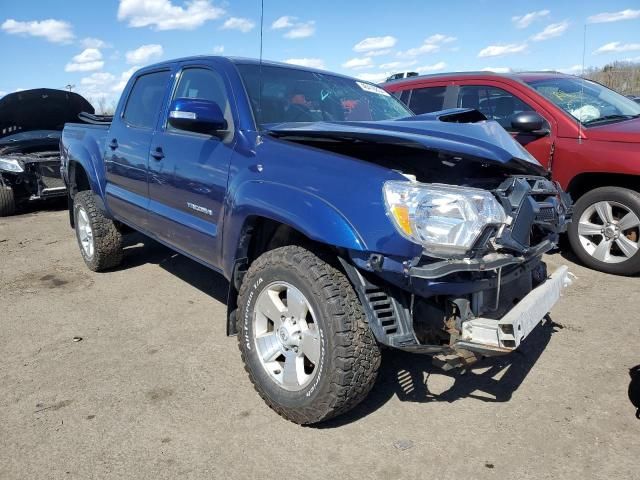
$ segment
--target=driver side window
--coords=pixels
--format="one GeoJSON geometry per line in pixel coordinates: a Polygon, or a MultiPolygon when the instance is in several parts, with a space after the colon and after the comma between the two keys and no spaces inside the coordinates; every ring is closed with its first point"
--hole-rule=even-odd
{"type": "MultiPolygon", "coordinates": [[[[215,102],[219,106],[223,113],[229,130],[233,130],[233,119],[229,99],[223,78],[216,72],[212,70],[204,68],[197,68],[191,67],[183,70],[181,74],[172,99],[183,98],[201,99],[215,102]]],[[[167,125],[167,130],[178,131],[174,127],[167,125]]]]}
{"type": "Polygon", "coordinates": [[[508,131],[512,131],[511,122],[511,115],[526,111],[533,111],[535,110],[512,94],[500,88],[487,86],[461,86],[459,92],[458,97],[457,106],[463,108],[473,108],[478,110],[484,114],[488,119],[497,121],[500,125],[508,131]]]}

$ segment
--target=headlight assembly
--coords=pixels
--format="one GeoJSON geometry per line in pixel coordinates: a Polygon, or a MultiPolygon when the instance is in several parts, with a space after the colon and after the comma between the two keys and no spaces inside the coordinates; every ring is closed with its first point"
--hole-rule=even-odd
{"type": "Polygon", "coordinates": [[[399,233],[406,238],[423,246],[426,254],[437,258],[457,258],[464,257],[487,225],[501,225],[508,220],[503,208],[492,194],[487,190],[440,184],[426,184],[404,181],[389,181],[384,184],[383,190],[387,211],[399,233]]]}
{"type": "Polygon", "coordinates": [[[22,173],[24,170],[22,163],[16,159],[5,157],[0,157],[0,171],[3,171],[15,173],[22,173]]]}

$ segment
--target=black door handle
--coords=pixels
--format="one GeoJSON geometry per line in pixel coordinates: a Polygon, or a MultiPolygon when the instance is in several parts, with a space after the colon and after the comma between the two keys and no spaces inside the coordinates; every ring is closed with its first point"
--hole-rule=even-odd
{"type": "Polygon", "coordinates": [[[116,138],[112,139],[108,146],[113,150],[117,149],[118,147],[118,143],[116,138]]]}
{"type": "Polygon", "coordinates": [[[157,147],[150,152],[151,156],[157,160],[160,160],[164,158],[164,154],[162,148],[163,147],[157,147]]]}

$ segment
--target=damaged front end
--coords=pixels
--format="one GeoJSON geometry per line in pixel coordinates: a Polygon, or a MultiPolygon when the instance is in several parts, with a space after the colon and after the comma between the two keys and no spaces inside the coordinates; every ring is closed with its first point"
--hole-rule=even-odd
{"type": "Polygon", "coordinates": [[[445,258],[436,257],[425,249],[422,255],[409,259],[400,259],[377,254],[350,252],[353,265],[346,261],[343,265],[359,293],[375,335],[380,343],[404,350],[450,357],[447,365],[468,364],[482,356],[502,355],[514,351],[548,313],[559,298],[562,291],[571,281],[567,266],[561,267],[550,275],[541,257],[557,245],[559,234],[565,231],[571,216],[570,200],[557,184],[542,177],[514,175],[507,178],[490,192],[505,212],[504,222],[485,224],[468,250],[463,253],[445,258]]]}
{"type": "Polygon", "coordinates": [[[16,204],[33,200],[47,199],[66,195],[66,187],[62,179],[60,171],[61,164],[59,148],[61,132],[66,122],[78,121],[78,114],[83,111],[94,112],[93,108],[86,99],[76,93],[43,88],[17,92],[7,95],[0,100],[0,186],[3,190],[3,203],[0,207],[0,215],[11,215],[16,204]],[[6,202],[8,192],[12,200],[6,202]]]}
{"type": "Polygon", "coordinates": [[[571,219],[571,200],[558,184],[548,179],[543,168],[495,122],[487,121],[479,112],[460,110],[439,113],[392,122],[341,124],[280,125],[272,129],[271,134],[280,138],[372,162],[400,173],[404,179],[385,182],[383,193],[387,214],[400,235],[423,248],[421,254],[411,258],[353,250],[341,262],[357,291],[377,340],[382,344],[409,351],[449,357],[449,366],[470,363],[482,356],[502,355],[514,351],[551,309],[571,279],[567,267],[561,267],[550,275],[541,256],[554,248],[571,219]]]}

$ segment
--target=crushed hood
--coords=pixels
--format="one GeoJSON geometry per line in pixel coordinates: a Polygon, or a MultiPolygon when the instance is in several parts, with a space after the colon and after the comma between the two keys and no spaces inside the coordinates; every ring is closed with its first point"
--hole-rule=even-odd
{"type": "Polygon", "coordinates": [[[293,141],[309,139],[330,141],[363,142],[393,144],[431,150],[476,158],[499,164],[518,164],[520,168],[534,174],[540,174],[545,172],[543,167],[495,121],[489,121],[478,111],[465,109],[454,109],[388,121],[354,122],[334,122],[286,123],[268,126],[267,130],[273,136],[293,141]]]}
{"type": "Polygon", "coordinates": [[[83,112],[94,113],[94,108],[86,99],[78,94],[62,90],[41,88],[37,89],[26,90],[8,94],[0,99],[0,138],[20,132],[39,130],[56,130],[61,131],[66,122],[78,122],[78,113],[83,112]]]}

